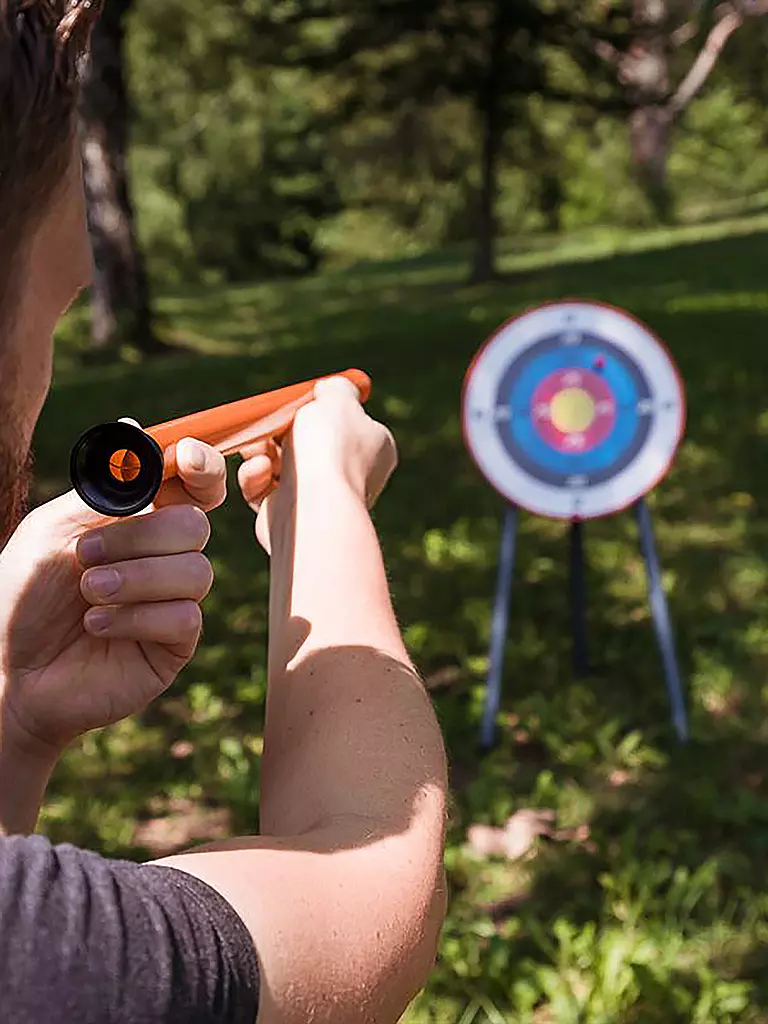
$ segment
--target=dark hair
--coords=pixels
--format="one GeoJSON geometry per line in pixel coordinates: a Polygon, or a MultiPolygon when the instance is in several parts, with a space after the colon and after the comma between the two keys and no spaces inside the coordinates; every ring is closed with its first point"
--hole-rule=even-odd
{"type": "Polygon", "coordinates": [[[72,158],[80,75],[93,25],[99,15],[105,0],[0,0],[0,323],[6,319],[13,289],[9,279],[19,267],[21,250],[31,228],[50,206],[72,158]]]}

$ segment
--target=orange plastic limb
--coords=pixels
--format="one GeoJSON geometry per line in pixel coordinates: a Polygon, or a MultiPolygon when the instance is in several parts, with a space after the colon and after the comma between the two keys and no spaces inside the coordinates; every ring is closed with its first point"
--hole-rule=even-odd
{"type": "MultiPolygon", "coordinates": [[[[226,456],[237,452],[247,445],[270,439],[279,439],[288,432],[299,409],[312,401],[317,380],[329,378],[319,378],[196,413],[149,428],[145,431],[155,439],[165,453],[164,480],[176,475],[176,444],[184,438],[191,437],[207,443],[226,456]]],[[[367,402],[371,392],[371,380],[363,371],[352,369],[336,375],[346,377],[357,387],[362,402],[367,402]]]]}

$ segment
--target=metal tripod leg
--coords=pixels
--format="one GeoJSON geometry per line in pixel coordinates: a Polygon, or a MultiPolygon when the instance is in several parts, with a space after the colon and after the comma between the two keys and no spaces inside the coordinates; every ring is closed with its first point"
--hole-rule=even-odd
{"type": "Polygon", "coordinates": [[[641,500],[635,507],[640,534],[640,539],[648,577],[650,601],[658,644],[663,663],[665,676],[671,707],[673,723],[680,741],[686,743],[689,737],[688,722],[680,673],[675,650],[673,631],[666,594],[663,586],[661,570],[655,539],[650,511],[645,501],[641,500]]]}
{"type": "Polygon", "coordinates": [[[586,676],[590,672],[588,647],[586,577],[584,543],[584,525],[579,521],[574,521],[571,526],[570,543],[570,572],[571,618],[573,649],[572,653],[574,675],[578,677],[586,676]]]}
{"type": "Polygon", "coordinates": [[[508,505],[503,521],[496,595],[492,622],[489,672],[481,732],[481,748],[486,752],[494,746],[496,735],[496,721],[500,709],[504,660],[508,627],[512,582],[514,572],[518,526],[518,511],[514,506],[508,505]]]}

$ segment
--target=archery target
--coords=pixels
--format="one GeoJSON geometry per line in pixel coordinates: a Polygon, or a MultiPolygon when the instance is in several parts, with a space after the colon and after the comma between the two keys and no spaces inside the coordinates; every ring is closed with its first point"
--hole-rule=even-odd
{"type": "Polygon", "coordinates": [[[686,403],[681,379],[667,350],[647,327],[619,309],[594,303],[572,301],[542,306],[505,325],[479,352],[464,381],[463,428],[468,449],[488,482],[512,503],[544,517],[585,520],[610,515],[632,504],[653,489],[668,472],[683,435],[686,403]]]}

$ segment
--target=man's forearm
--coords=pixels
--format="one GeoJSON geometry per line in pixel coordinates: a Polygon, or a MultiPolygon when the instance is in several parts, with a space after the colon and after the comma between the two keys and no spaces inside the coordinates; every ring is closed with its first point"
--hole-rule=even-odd
{"type": "Polygon", "coordinates": [[[4,735],[0,726],[0,836],[19,835],[28,835],[34,832],[47,785],[56,763],[54,759],[40,752],[35,752],[15,742],[9,737],[7,728],[4,735]]]}
{"type": "Polygon", "coordinates": [[[417,807],[439,815],[443,806],[446,774],[442,740],[431,703],[408,657],[391,603],[384,564],[375,530],[364,503],[343,481],[305,480],[295,500],[295,518],[281,513],[272,537],[269,684],[262,789],[262,833],[274,835],[298,835],[322,821],[349,815],[370,816],[405,827],[417,807]]]}
{"type": "Polygon", "coordinates": [[[297,499],[284,479],[272,505],[269,687],[261,781],[261,836],[223,842],[165,862],[212,884],[238,911],[254,939],[263,978],[259,1024],[391,1024],[400,1018],[432,967],[446,900],[442,863],[447,782],[443,743],[431,703],[407,655],[392,608],[378,540],[364,503],[342,481],[312,480],[305,466],[297,499]]]}

